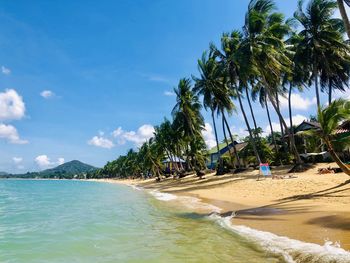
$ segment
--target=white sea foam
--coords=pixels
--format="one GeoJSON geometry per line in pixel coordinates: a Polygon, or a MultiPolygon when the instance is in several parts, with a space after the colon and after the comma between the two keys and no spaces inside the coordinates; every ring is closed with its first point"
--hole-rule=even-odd
{"type": "Polygon", "coordinates": [[[160,192],[155,190],[148,192],[155,197],[157,199],[161,201],[171,201],[177,199],[177,196],[172,194],[160,192]]]}
{"type": "Polygon", "coordinates": [[[133,185],[129,185],[135,190],[136,190],[140,191],[144,189],[143,188],[138,186],[133,185]]]}
{"type": "Polygon", "coordinates": [[[232,221],[233,216],[226,217],[222,217],[217,214],[213,214],[208,217],[215,221],[223,227],[232,231],[258,244],[268,251],[274,254],[281,255],[286,262],[299,262],[318,263],[325,262],[350,263],[350,252],[340,248],[339,244],[326,241],[323,246],[317,244],[304,242],[288,238],[283,236],[279,236],[269,232],[261,231],[244,226],[232,224],[231,219],[232,221]]]}
{"type": "Polygon", "coordinates": [[[222,211],[221,210],[220,208],[210,204],[202,202],[199,198],[187,196],[178,196],[168,193],[160,192],[156,190],[150,191],[150,195],[151,194],[157,199],[163,201],[175,201],[179,203],[180,203],[188,208],[195,210],[204,210],[208,212],[214,212],[218,213],[222,211]]]}

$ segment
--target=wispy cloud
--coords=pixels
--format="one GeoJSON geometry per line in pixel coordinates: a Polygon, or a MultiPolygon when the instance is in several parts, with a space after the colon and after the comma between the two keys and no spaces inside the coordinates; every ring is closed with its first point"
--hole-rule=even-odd
{"type": "Polygon", "coordinates": [[[170,84],[172,84],[172,80],[169,78],[165,76],[158,74],[145,74],[143,73],[140,75],[150,81],[155,82],[170,84]]]}
{"type": "Polygon", "coordinates": [[[1,66],[1,72],[6,75],[7,75],[11,74],[11,70],[10,69],[5,67],[6,66],[1,66]]]}
{"type": "Polygon", "coordinates": [[[41,96],[46,99],[47,99],[51,98],[55,96],[55,93],[50,90],[44,90],[40,93],[40,97],[41,96]]]}
{"type": "Polygon", "coordinates": [[[102,136],[95,136],[87,142],[89,143],[87,144],[94,146],[102,148],[110,149],[114,147],[115,146],[113,142],[114,141],[108,140],[110,139],[105,138],[102,136]]]}
{"type": "Polygon", "coordinates": [[[175,96],[176,94],[174,92],[170,91],[165,91],[164,94],[166,96],[175,96]]]}

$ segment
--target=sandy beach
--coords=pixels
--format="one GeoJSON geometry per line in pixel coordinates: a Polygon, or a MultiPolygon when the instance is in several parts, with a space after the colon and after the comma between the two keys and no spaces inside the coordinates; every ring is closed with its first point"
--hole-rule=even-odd
{"type": "Polygon", "coordinates": [[[148,180],[112,180],[104,179],[101,181],[131,185],[135,185],[145,188],[173,194],[198,197],[204,202],[220,207],[223,215],[230,215],[233,211],[237,214],[232,220],[233,224],[249,226],[256,229],[270,232],[302,241],[316,243],[322,245],[328,240],[338,244],[346,250],[350,250],[350,178],[343,173],[331,174],[316,174],[319,167],[336,167],[335,163],[319,164],[306,172],[295,174],[292,179],[287,172],[290,167],[279,168],[272,170],[273,174],[288,177],[284,179],[274,179],[268,178],[257,181],[258,171],[253,170],[235,175],[229,174],[223,176],[207,175],[201,180],[194,176],[190,176],[180,179],[169,178],[157,183],[154,179],[148,180]]]}

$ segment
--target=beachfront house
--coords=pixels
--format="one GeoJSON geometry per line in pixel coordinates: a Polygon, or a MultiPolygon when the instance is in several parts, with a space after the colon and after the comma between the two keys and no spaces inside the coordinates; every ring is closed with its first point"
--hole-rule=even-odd
{"type": "MultiPolygon", "coordinates": [[[[232,142],[227,147],[227,143],[223,143],[219,144],[219,153],[216,146],[212,148],[207,152],[206,165],[208,169],[215,169],[219,156],[229,156],[229,155],[234,153],[234,149],[233,146],[234,144],[238,153],[246,147],[248,143],[247,142],[239,143],[236,141],[232,142]]],[[[241,165],[245,165],[243,160],[241,160],[241,165]]]]}
{"type": "Polygon", "coordinates": [[[164,172],[166,173],[164,174],[171,174],[178,170],[186,169],[186,161],[182,159],[179,157],[176,156],[170,159],[169,157],[162,162],[165,168],[164,172]]]}

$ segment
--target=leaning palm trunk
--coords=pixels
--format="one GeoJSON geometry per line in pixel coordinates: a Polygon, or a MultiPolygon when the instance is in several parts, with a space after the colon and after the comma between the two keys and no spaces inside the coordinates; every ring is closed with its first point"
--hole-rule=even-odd
{"type": "Polygon", "coordinates": [[[292,89],[292,84],[290,84],[289,90],[288,101],[289,115],[290,123],[290,127],[289,131],[290,137],[291,138],[290,142],[291,148],[292,146],[292,142],[296,148],[295,143],[294,130],[293,126],[292,113],[291,101],[292,89]]]}
{"type": "Polygon", "coordinates": [[[316,65],[314,65],[314,82],[316,95],[317,103],[317,109],[320,109],[321,105],[320,100],[319,90],[318,83],[318,73],[316,65]]]}
{"type": "Polygon", "coordinates": [[[338,155],[337,154],[334,150],[332,145],[328,139],[325,139],[325,142],[328,148],[328,150],[333,159],[341,169],[343,172],[350,176],[350,168],[342,162],[338,155]]]}
{"type": "Polygon", "coordinates": [[[214,129],[215,136],[217,148],[217,156],[218,154],[217,164],[218,162],[220,166],[219,169],[220,167],[219,171],[221,168],[221,157],[218,138],[217,132],[215,119],[214,115],[214,111],[212,109],[212,117],[214,129]]]}
{"type": "Polygon", "coordinates": [[[254,125],[255,130],[257,130],[258,126],[257,128],[257,125],[254,113],[252,107],[249,94],[248,92],[248,88],[246,87],[245,86],[245,90],[248,103],[250,110],[254,125]]]}
{"type": "Polygon", "coordinates": [[[256,143],[252,134],[251,128],[244,109],[241,97],[238,90],[236,86],[234,86],[235,91],[236,91],[240,106],[245,122],[249,133],[250,142],[252,143],[253,150],[257,160],[258,164],[262,163],[261,162],[261,159],[257,150],[256,143]]]}
{"type": "Polygon", "coordinates": [[[329,87],[328,98],[328,104],[330,105],[332,101],[332,82],[330,79],[328,85],[329,85],[328,89],[329,87]]]}
{"type": "MultiPolygon", "coordinates": [[[[278,153],[278,149],[274,134],[274,132],[272,124],[269,110],[267,102],[267,100],[265,97],[265,105],[267,114],[270,127],[272,139],[274,146],[277,157],[278,156],[279,156],[278,153]]],[[[281,157],[278,157],[279,159],[280,165],[282,165],[283,164],[280,158],[281,157]]]]}
{"type": "Polygon", "coordinates": [[[224,114],[223,115],[224,121],[226,125],[227,130],[228,130],[231,141],[233,145],[234,152],[238,165],[239,169],[241,166],[240,157],[239,157],[233,137],[229,126],[226,118],[224,114]]]}
{"type": "Polygon", "coordinates": [[[290,147],[292,151],[295,158],[295,160],[298,165],[302,163],[302,161],[297,150],[295,143],[292,136],[291,137],[291,132],[289,131],[287,125],[282,116],[273,98],[269,92],[267,92],[267,94],[271,103],[273,106],[284,127],[287,132],[288,132],[288,136],[291,143],[290,147]]]}
{"type": "Polygon", "coordinates": [[[224,115],[222,115],[222,127],[224,136],[225,142],[227,146],[227,148],[229,152],[230,158],[231,156],[231,161],[234,167],[235,169],[236,167],[234,161],[234,159],[231,152],[230,153],[230,148],[226,133],[226,131],[224,119],[224,115]]]}
{"type": "Polygon", "coordinates": [[[349,19],[347,15],[343,0],[337,0],[338,5],[341,16],[344,23],[345,29],[347,33],[348,38],[350,39],[350,24],[349,19]]]}

